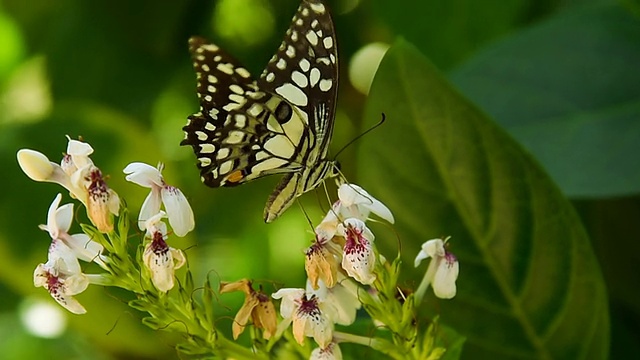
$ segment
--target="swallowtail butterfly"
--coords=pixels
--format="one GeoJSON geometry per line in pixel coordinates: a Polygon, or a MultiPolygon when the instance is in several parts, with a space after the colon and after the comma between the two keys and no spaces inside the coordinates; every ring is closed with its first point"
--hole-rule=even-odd
{"type": "Polygon", "coordinates": [[[338,80],[338,64],[334,26],[329,11],[321,0],[303,0],[295,15],[282,43],[257,81],[232,57],[217,46],[195,36],[189,40],[189,47],[197,77],[197,93],[200,103],[199,112],[188,117],[188,123],[183,128],[186,136],[180,145],[190,145],[195,153],[203,182],[210,187],[235,186],[260,177],[273,174],[285,174],[269,198],[264,211],[265,222],[271,222],[283,213],[300,195],[317,187],[325,179],[334,175],[334,161],[328,160],[327,155],[334,122],[338,80]]]}

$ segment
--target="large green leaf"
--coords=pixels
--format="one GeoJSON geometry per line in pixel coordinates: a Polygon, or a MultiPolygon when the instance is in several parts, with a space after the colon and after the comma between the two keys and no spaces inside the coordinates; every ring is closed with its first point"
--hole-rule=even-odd
{"type": "MultiPolygon", "coordinates": [[[[604,358],[608,351],[609,321],[604,283],[585,231],[572,206],[534,160],[512,139],[451,87],[438,72],[412,45],[400,40],[388,51],[377,72],[366,107],[366,121],[372,125],[384,111],[388,119],[381,129],[364,138],[359,151],[359,180],[369,192],[377,196],[391,208],[395,215],[405,263],[411,265],[422,241],[444,235],[453,235],[450,250],[460,259],[458,295],[452,300],[429,299],[426,308],[437,308],[442,320],[468,338],[462,358],[563,359],[604,358]]],[[[386,246],[396,246],[391,240],[386,246]]],[[[380,247],[386,247],[381,238],[380,247]]]]}
{"type": "Polygon", "coordinates": [[[494,45],[478,55],[452,74],[451,78],[470,99],[479,104],[540,160],[565,193],[575,197],[596,197],[625,195],[640,192],[640,121],[640,19],[616,4],[573,9],[494,45]]]}
{"type": "Polygon", "coordinates": [[[465,0],[450,1],[380,0],[374,0],[373,4],[380,18],[384,19],[393,32],[406,38],[413,43],[432,59],[439,66],[447,68],[467,57],[485,43],[518,27],[529,20],[528,17],[536,17],[556,6],[555,0],[487,0],[483,1],[465,0]]]}

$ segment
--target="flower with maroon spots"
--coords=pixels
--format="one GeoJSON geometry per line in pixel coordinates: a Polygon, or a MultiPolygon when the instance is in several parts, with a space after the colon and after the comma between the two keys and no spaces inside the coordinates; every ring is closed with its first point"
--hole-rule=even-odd
{"type": "Polygon", "coordinates": [[[332,341],[334,324],[331,308],[327,308],[322,300],[314,295],[307,295],[304,289],[286,288],[278,291],[271,296],[276,299],[282,299],[280,307],[280,313],[283,318],[282,326],[286,328],[289,324],[293,323],[293,335],[297,342],[302,345],[305,337],[313,337],[317,344],[321,347],[325,347],[332,341]]]}
{"type": "Polygon", "coordinates": [[[160,220],[166,215],[161,211],[153,216],[145,223],[147,231],[146,237],[150,240],[145,247],[143,255],[143,260],[145,265],[151,274],[151,279],[155,287],[162,292],[166,292],[173,288],[175,270],[183,266],[186,262],[186,258],[181,250],[170,247],[165,240],[167,233],[167,228],[165,223],[160,220]]]}
{"type": "Polygon", "coordinates": [[[366,226],[364,222],[355,218],[349,218],[342,223],[338,228],[338,233],[346,239],[343,251],[342,266],[349,276],[364,285],[370,285],[375,281],[376,277],[374,272],[376,260],[373,245],[374,235],[366,226]]]}
{"type": "Polygon", "coordinates": [[[456,281],[459,271],[459,264],[456,257],[445,248],[450,237],[445,239],[435,239],[429,240],[422,244],[422,248],[414,262],[416,267],[425,259],[430,258],[432,259],[429,265],[423,281],[425,285],[421,285],[418,289],[425,288],[431,283],[435,295],[440,298],[447,299],[453,298],[456,294],[456,281]]]}

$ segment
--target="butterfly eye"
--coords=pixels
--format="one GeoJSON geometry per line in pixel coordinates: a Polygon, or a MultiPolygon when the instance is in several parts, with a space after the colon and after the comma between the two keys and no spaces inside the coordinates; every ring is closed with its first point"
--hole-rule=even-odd
{"type": "Polygon", "coordinates": [[[283,101],[277,107],[274,114],[277,120],[280,124],[283,124],[287,122],[291,117],[292,113],[292,109],[290,105],[283,101]]]}

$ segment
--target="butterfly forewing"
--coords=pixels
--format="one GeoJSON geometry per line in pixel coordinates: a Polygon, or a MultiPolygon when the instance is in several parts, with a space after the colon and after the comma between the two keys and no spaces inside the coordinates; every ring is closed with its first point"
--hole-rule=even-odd
{"type": "Polygon", "coordinates": [[[337,94],[338,68],[337,47],[333,22],[328,10],[320,0],[303,1],[295,14],[282,42],[276,53],[271,59],[257,82],[260,89],[274,93],[296,106],[303,121],[308,124],[313,136],[311,148],[317,150],[322,158],[326,157],[333,126],[337,94]]]}

